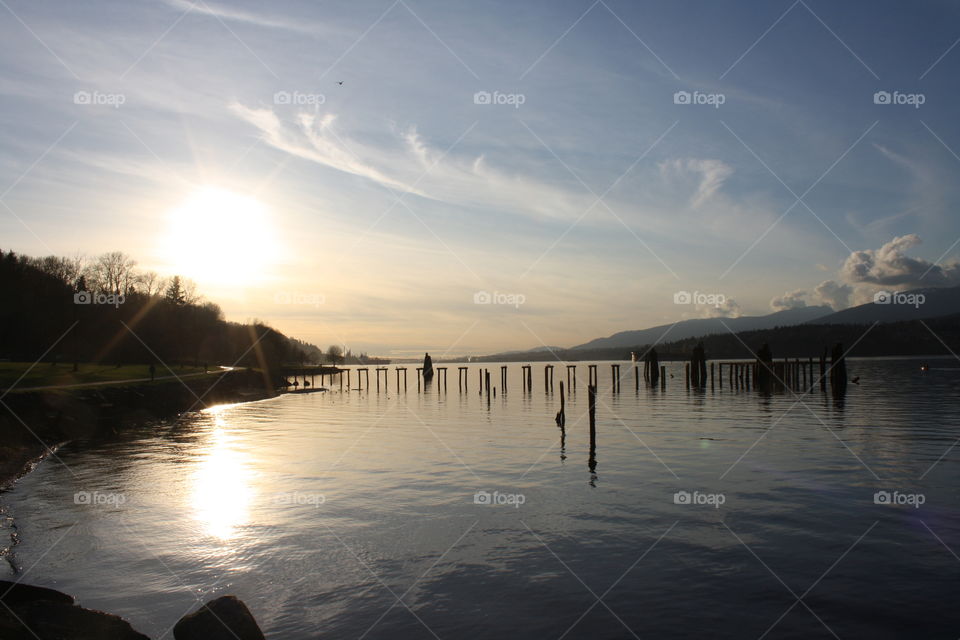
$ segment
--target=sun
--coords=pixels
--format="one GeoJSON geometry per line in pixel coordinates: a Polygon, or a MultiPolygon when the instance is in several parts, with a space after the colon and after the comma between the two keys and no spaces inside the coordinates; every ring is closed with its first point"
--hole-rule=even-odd
{"type": "Polygon", "coordinates": [[[168,230],[163,242],[162,254],[174,272],[202,283],[242,286],[262,282],[279,253],[274,226],[269,209],[256,198],[218,187],[208,186],[195,191],[179,206],[168,212],[168,230]]]}

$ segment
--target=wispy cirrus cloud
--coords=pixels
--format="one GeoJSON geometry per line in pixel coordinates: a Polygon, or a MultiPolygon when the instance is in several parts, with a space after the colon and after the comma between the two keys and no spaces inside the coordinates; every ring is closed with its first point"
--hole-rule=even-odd
{"type": "Polygon", "coordinates": [[[256,13],[201,0],[164,0],[165,4],[179,11],[190,11],[191,14],[208,16],[227,21],[244,23],[261,27],[284,30],[315,37],[333,32],[329,25],[313,21],[297,21],[256,13]]]}
{"type": "Polygon", "coordinates": [[[453,205],[482,207],[541,218],[576,219],[595,202],[589,195],[492,166],[483,155],[466,156],[457,152],[454,145],[446,149],[433,146],[412,126],[396,134],[393,142],[374,146],[363,143],[336,129],[337,115],[299,112],[290,121],[282,119],[272,108],[251,108],[234,102],[229,110],[262,133],[267,144],[295,156],[347,173],[369,179],[390,189],[453,205]]]}
{"type": "Polygon", "coordinates": [[[690,207],[698,208],[713,197],[721,188],[734,171],[733,167],[720,160],[705,158],[686,158],[684,159],[674,159],[660,164],[661,174],[668,179],[694,179],[693,192],[689,200],[690,207]]]}

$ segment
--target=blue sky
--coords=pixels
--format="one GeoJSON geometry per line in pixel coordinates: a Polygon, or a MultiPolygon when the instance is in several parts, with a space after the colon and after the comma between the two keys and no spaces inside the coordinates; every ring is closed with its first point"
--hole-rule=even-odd
{"type": "Polygon", "coordinates": [[[415,0],[375,2],[22,2],[3,0],[0,47],[0,246],[35,255],[127,251],[145,268],[189,276],[234,319],[261,318],[305,339],[383,353],[464,353],[584,342],[599,335],[710,314],[759,314],[802,304],[855,304],[881,289],[960,284],[955,266],[960,136],[956,119],[960,8],[949,2],[595,2],[456,3],[415,0]],[[197,194],[212,189],[257,203],[244,212],[199,210],[197,194]],[[198,239],[171,223],[172,212],[230,228],[198,239]],[[675,305],[677,290],[723,294],[723,306],[675,305]],[[477,292],[489,292],[494,304],[475,304],[477,292]],[[877,91],[902,104],[876,104],[877,91]]]}

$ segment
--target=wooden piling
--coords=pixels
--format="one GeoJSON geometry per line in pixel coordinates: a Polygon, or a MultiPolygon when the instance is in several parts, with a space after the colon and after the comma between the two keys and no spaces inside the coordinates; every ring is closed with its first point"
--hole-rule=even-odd
{"type": "Polygon", "coordinates": [[[565,393],[564,382],[560,381],[559,385],[560,389],[560,409],[556,415],[555,420],[557,424],[562,429],[565,425],[565,393]]]}
{"type": "Polygon", "coordinates": [[[690,386],[690,364],[688,361],[685,365],[685,381],[686,389],[689,390],[690,386]]]}
{"type": "Polygon", "coordinates": [[[590,385],[588,387],[588,402],[589,424],[591,447],[595,446],[596,428],[596,396],[597,390],[596,386],[590,385]]]}
{"type": "Polygon", "coordinates": [[[666,376],[665,365],[660,365],[660,382],[661,390],[665,390],[666,384],[666,376]]]}
{"type": "Polygon", "coordinates": [[[827,383],[826,376],[826,348],[824,348],[824,353],[820,356],[819,365],[820,387],[822,392],[825,392],[827,383]]]}

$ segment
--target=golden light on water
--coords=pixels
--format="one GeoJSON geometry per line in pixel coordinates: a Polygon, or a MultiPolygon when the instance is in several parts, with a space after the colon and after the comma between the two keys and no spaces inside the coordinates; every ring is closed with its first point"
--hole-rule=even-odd
{"type": "Polygon", "coordinates": [[[255,284],[263,280],[264,274],[279,256],[278,243],[270,210],[256,198],[218,187],[208,186],[195,191],[181,205],[168,212],[168,226],[160,250],[171,271],[203,283],[222,284],[236,283],[255,284]]]}
{"type": "Polygon", "coordinates": [[[238,528],[250,522],[250,505],[255,495],[253,473],[249,468],[248,456],[235,448],[234,442],[226,428],[222,406],[208,411],[214,416],[215,424],[209,446],[192,479],[191,505],[194,519],[201,525],[205,533],[225,541],[235,538],[238,528]]]}

